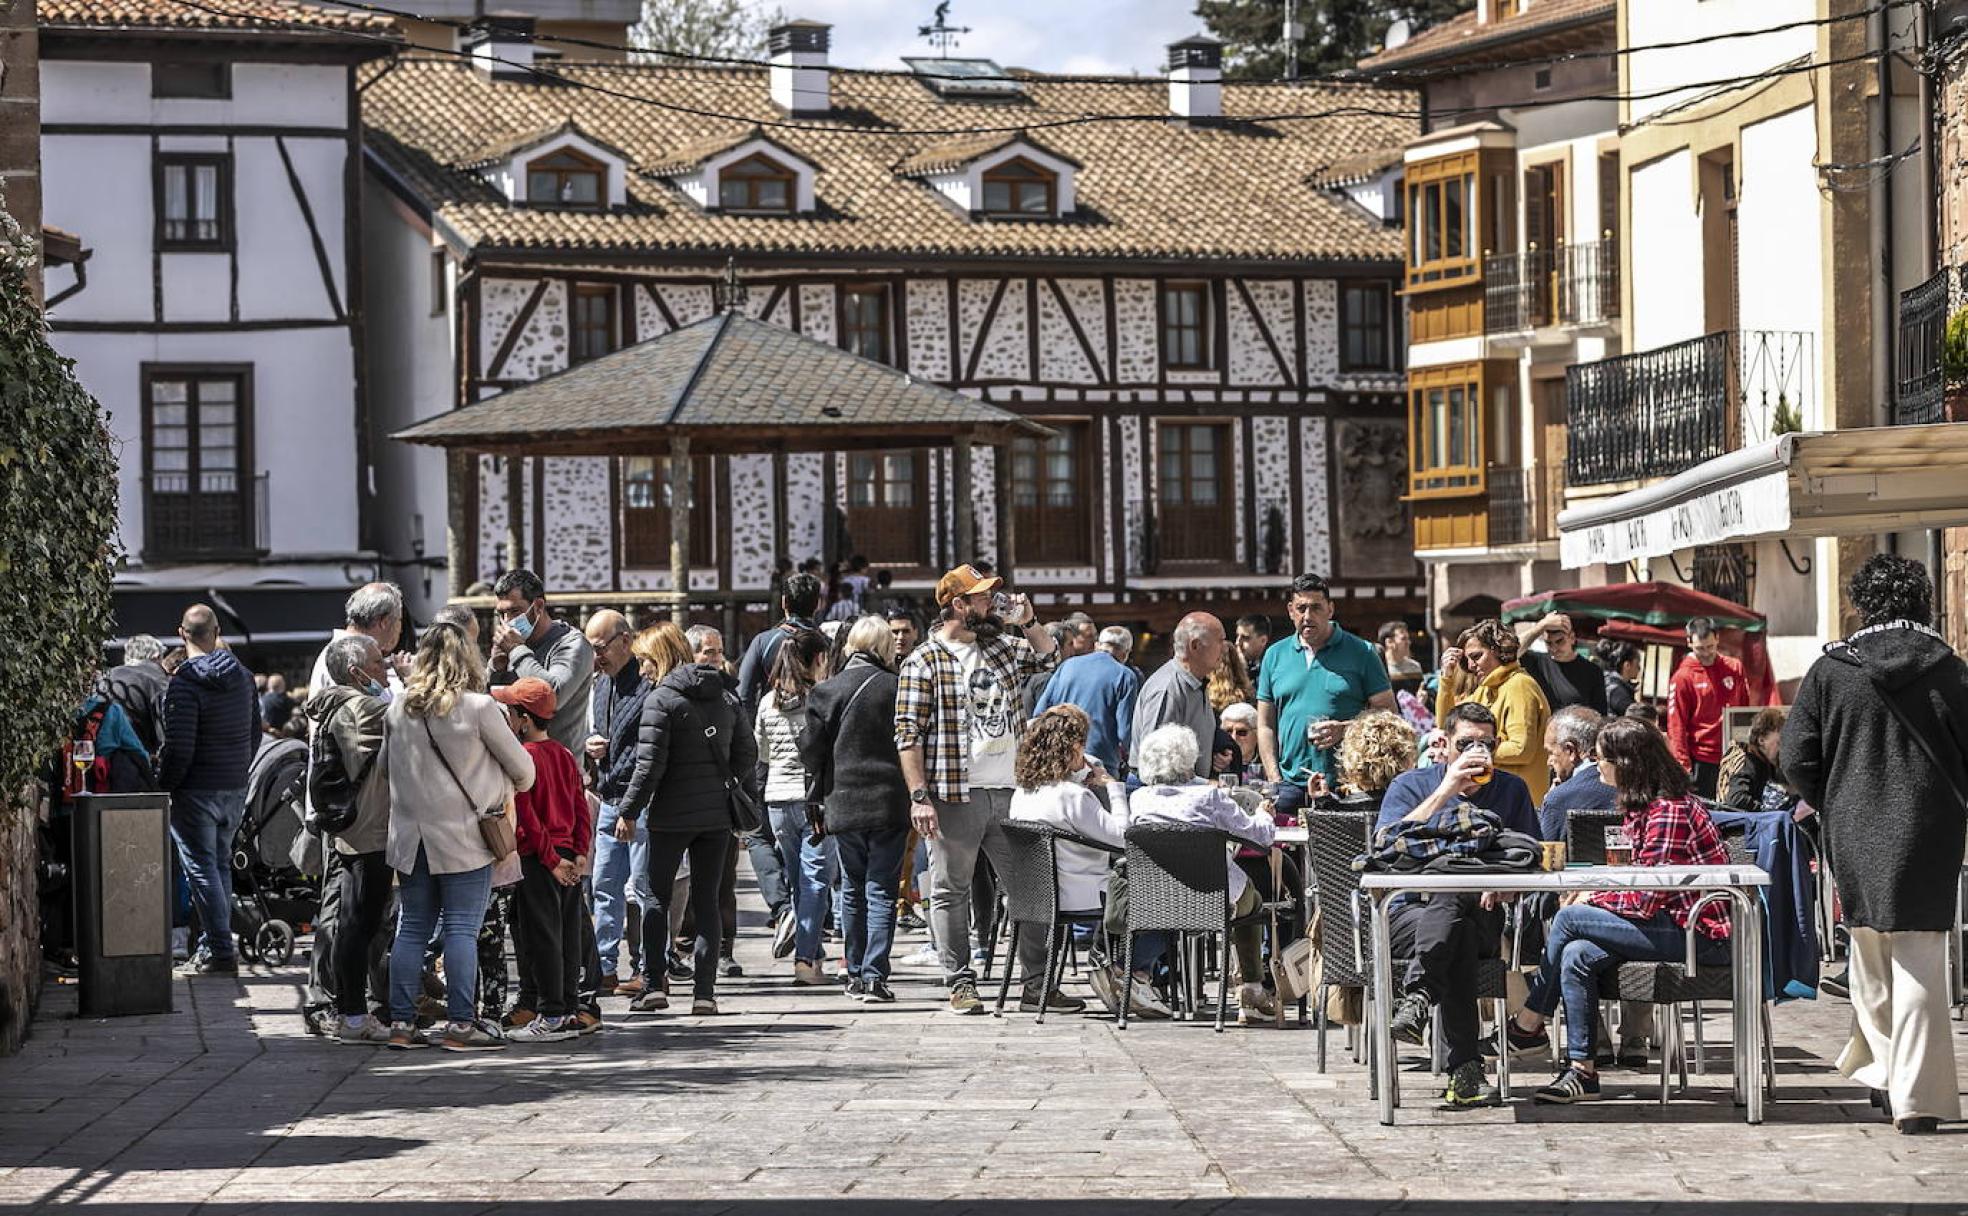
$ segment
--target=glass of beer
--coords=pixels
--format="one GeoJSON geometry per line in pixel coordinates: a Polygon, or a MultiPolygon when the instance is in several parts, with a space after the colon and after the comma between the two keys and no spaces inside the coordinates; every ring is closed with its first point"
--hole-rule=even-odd
{"type": "Polygon", "coordinates": [[[1604,834],[1606,863],[1611,866],[1628,866],[1632,864],[1633,852],[1630,840],[1620,828],[1608,828],[1604,834]]]}
{"type": "Polygon", "coordinates": [[[1483,772],[1473,777],[1475,784],[1480,788],[1490,783],[1494,774],[1493,750],[1486,744],[1479,742],[1467,749],[1467,753],[1480,757],[1484,765],[1483,772]]]}

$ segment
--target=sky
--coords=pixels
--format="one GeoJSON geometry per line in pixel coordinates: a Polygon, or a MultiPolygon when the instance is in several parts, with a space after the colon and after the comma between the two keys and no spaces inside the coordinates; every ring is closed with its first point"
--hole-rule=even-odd
{"type": "MultiPolygon", "coordinates": [[[[972,28],[950,51],[952,57],[991,59],[1001,66],[1070,74],[1161,74],[1168,44],[1204,29],[1191,0],[953,0],[948,23],[972,28]]],[[[831,62],[858,67],[900,67],[901,56],[932,56],[935,52],[916,30],[932,21],[936,0],[775,0],[788,16],[832,23],[831,62]]]]}

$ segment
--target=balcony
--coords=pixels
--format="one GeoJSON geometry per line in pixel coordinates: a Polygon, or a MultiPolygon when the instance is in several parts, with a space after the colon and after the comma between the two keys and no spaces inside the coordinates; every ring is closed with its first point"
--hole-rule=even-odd
{"type": "Polygon", "coordinates": [[[1949,288],[1953,270],[1945,268],[1920,285],[1899,294],[1896,381],[1893,421],[1899,425],[1912,425],[1944,421],[1944,381],[1941,352],[1949,301],[1949,288]]]}
{"type": "Polygon", "coordinates": [[[1570,329],[1596,329],[1613,325],[1620,315],[1620,287],[1617,243],[1611,239],[1489,256],[1484,261],[1485,307],[1485,334],[1493,340],[1526,339],[1535,332],[1558,326],[1570,329]]]}
{"type": "Polygon", "coordinates": [[[1799,429],[1815,403],[1817,374],[1815,335],[1806,331],[1721,331],[1670,346],[1571,367],[1567,370],[1568,480],[1573,487],[1667,478],[1737,448],[1799,429]]]}
{"type": "Polygon", "coordinates": [[[146,563],[221,560],[255,560],[269,552],[268,475],[245,476],[229,471],[201,472],[153,471],[142,478],[145,531],[143,556],[146,563]]]}

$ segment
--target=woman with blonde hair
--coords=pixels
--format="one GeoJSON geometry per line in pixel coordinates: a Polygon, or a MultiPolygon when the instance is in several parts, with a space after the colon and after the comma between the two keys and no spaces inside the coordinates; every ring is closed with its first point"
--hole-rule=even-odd
{"type": "Polygon", "coordinates": [[[1237,646],[1224,646],[1223,655],[1215,671],[1211,673],[1206,685],[1206,696],[1213,710],[1220,715],[1226,708],[1239,703],[1256,704],[1256,688],[1243,655],[1237,646]]]}
{"type": "Polygon", "coordinates": [[[653,686],[643,706],[635,763],[615,829],[617,840],[632,842],[637,820],[649,812],[648,903],[643,910],[645,988],[631,1008],[643,1012],[668,1009],[669,951],[661,947],[668,939],[673,888],[679,867],[687,855],[693,877],[689,896],[695,933],[693,1014],[713,1015],[719,1012],[715,996],[721,928],[718,880],[733,838],[730,785],[749,780],[758,752],[738,704],[715,665],[697,664],[682,628],[666,620],[641,631],[631,646],[641,671],[653,686]]]}
{"type": "Polygon", "coordinates": [[[504,708],[487,695],[483,661],[458,627],[438,624],[424,634],[405,688],[387,709],[387,745],[379,758],[388,782],[391,810],[385,856],[399,877],[401,911],[389,962],[391,1019],[390,1046],[398,1049],[435,1045],[457,1051],[497,1049],[506,1046],[497,1029],[477,1017],[477,940],[490,897],[494,859],[478,823],[487,814],[503,814],[507,799],[534,784],[534,763],[510,728],[504,708]],[[419,991],[425,950],[435,929],[441,933],[449,1022],[429,1040],[415,1028],[414,1000],[419,991]]]}

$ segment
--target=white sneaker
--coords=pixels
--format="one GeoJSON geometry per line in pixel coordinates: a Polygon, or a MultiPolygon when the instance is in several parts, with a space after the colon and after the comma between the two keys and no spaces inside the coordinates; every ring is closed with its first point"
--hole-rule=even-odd
{"type": "Polygon", "coordinates": [[[925,943],[911,953],[898,960],[902,965],[934,967],[940,965],[940,954],[931,944],[925,943]]]}
{"type": "Polygon", "coordinates": [[[1265,1022],[1274,1022],[1278,1014],[1278,1005],[1275,995],[1269,993],[1259,984],[1243,984],[1239,991],[1240,1019],[1246,1024],[1265,1022]]]}
{"type": "Polygon", "coordinates": [[[1117,981],[1109,968],[1096,962],[1090,966],[1087,973],[1089,982],[1096,996],[1109,1013],[1117,1015],[1120,1007],[1117,981]]]}
{"type": "Polygon", "coordinates": [[[537,1017],[520,1027],[506,1033],[506,1040],[516,1045],[527,1045],[562,1041],[576,1037],[578,1030],[570,1026],[566,1017],[537,1017]]]}
{"type": "Polygon", "coordinates": [[[1132,988],[1130,1007],[1130,1016],[1152,1020],[1173,1018],[1172,1011],[1159,998],[1150,984],[1138,978],[1132,988]]]}
{"type": "Polygon", "coordinates": [[[389,1028],[374,1017],[364,1017],[360,1026],[354,1026],[345,1018],[338,1020],[335,1038],[340,1043],[353,1045],[384,1046],[389,1045],[391,1037],[389,1028]]]}

